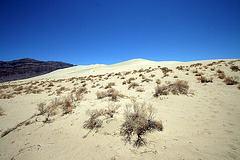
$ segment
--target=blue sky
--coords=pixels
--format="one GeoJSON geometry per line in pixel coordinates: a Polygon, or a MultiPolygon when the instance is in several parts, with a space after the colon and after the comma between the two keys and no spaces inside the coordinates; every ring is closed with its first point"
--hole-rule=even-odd
{"type": "Polygon", "coordinates": [[[189,61],[211,59],[240,59],[240,0],[0,0],[0,61],[8,61],[23,58],[33,58],[39,60],[51,60],[62,61],[78,65],[101,64],[111,64],[137,58],[140,58],[157,61],[189,61]]]}

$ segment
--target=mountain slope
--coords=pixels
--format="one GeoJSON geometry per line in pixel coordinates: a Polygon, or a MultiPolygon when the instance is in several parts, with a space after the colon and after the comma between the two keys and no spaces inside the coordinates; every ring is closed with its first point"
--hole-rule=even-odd
{"type": "Polygon", "coordinates": [[[16,60],[7,62],[1,61],[0,62],[0,82],[2,82],[16,80],[28,78],[44,74],[51,72],[55,70],[65,68],[75,66],[73,65],[68,63],[53,61],[48,61],[46,62],[28,58],[23,58],[25,59],[16,60]]]}

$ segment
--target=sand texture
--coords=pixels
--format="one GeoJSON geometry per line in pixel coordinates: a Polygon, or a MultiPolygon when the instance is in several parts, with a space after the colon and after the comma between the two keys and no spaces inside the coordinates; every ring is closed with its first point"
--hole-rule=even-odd
{"type": "Polygon", "coordinates": [[[0,159],[5,160],[13,159],[18,160],[63,160],[68,159],[101,160],[167,159],[197,159],[219,160],[240,159],[240,87],[239,83],[240,71],[240,61],[233,59],[210,60],[190,62],[157,62],[141,59],[136,59],[112,65],[105,65],[101,64],[85,66],[77,66],[59,70],[40,76],[24,80],[2,83],[0,85],[0,159]],[[126,135],[122,135],[122,127],[126,119],[127,108],[132,111],[136,105],[155,108],[151,117],[155,124],[161,120],[163,128],[162,132],[156,129],[149,131],[142,135],[144,142],[140,147],[134,145],[138,137],[136,132],[132,132],[130,141],[126,141],[126,135]],[[83,126],[94,111],[98,114],[97,119],[102,124],[95,128],[90,129],[83,126]],[[156,92],[157,85],[163,91],[164,86],[169,93],[156,92]],[[174,87],[179,82],[186,83],[189,88],[180,86],[174,87]],[[41,114],[39,107],[39,103],[44,103],[44,110],[41,114]]]}

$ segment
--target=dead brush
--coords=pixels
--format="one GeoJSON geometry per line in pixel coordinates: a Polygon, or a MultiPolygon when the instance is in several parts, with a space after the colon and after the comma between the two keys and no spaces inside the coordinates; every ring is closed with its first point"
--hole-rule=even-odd
{"type": "Polygon", "coordinates": [[[129,84],[128,89],[128,90],[132,88],[134,89],[134,88],[139,86],[140,85],[136,82],[133,82],[129,84]]]}
{"type": "Polygon", "coordinates": [[[70,95],[66,97],[65,98],[63,102],[62,108],[63,112],[63,114],[67,114],[72,112],[75,107],[73,104],[73,97],[72,99],[71,95],[70,95]]]}
{"type": "Polygon", "coordinates": [[[240,78],[236,77],[231,77],[229,76],[224,79],[224,83],[227,85],[233,85],[238,84],[238,79],[240,78]]]}
{"type": "Polygon", "coordinates": [[[226,76],[224,72],[220,73],[217,74],[219,75],[217,75],[219,79],[224,79],[226,76]]]}
{"type": "Polygon", "coordinates": [[[168,95],[170,93],[174,94],[172,95],[187,94],[188,92],[189,86],[187,81],[179,80],[175,81],[177,82],[171,83],[167,83],[167,85],[159,86],[159,85],[155,88],[155,92],[154,97],[157,97],[161,95],[168,95]]]}
{"type": "Polygon", "coordinates": [[[97,99],[102,99],[108,96],[107,92],[105,91],[99,91],[96,93],[97,99]]]}
{"type": "Polygon", "coordinates": [[[105,89],[112,88],[112,86],[115,86],[115,83],[113,82],[112,82],[108,83],[108,84],[105,88],[105,89]]]}
{"type": "Polygon", "coordinates": [[[237,66],[231,66],[230,69],[235,72],[240,71],[239,67],[237,66]]]}
{"type": "Polygon", "coordinates": [[[47,105],[43,102],[39,104],[38,105],[38,109],[40,113],[39,114],[41,115],[45,113],[46,112],[45,105],[47,105]]]}
{"type": "Polygon", "coordinates": [[[196,79],[198,80],[202,83],[212,83],[213,82],[212,79],[214,78],[207,78],[203,76],[200,77],[196,79]]]}
{"type": "Polygon", "coordinates": [[[0,116],[1,116],[5,115],[4,111],[2,107],[0,107],[0,116]]]}
{"type": "Polygon", "coordinates": [[[135,147],[139,147],[147,143],[146,142],[146,141],[142,136],[149,132],[151,132],[155,130],[162,131],[163,129],[162,121],[155,121],[153,120],[153,116],[155,109],[150,105],[148,106],[144,103],[133,103],[133,105],[128,105],[126,108],[124,115],[125,122],[122,124],[120,130],[120,134],[125,137],[124,141],[127,142],[131,143],[132,139],[132,136],[136,135],[138,139],[134,140],[134,145],[135,147]]]}
{"type": "Polygon", "coordinates": [[[83,127],[91,130],[99,128],[102,126],[103,121],[99,119],[97,119],[100,115],[101,117],[101,112],[97,110],[88,110],[87,109],[86,114],[90,116],[90,118],[84,122],[83,127]]]}

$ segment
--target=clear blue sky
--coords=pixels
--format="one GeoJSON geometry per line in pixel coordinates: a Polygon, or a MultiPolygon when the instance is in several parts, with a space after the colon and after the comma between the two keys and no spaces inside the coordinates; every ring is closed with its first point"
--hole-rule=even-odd
{"type": "Polygon", "coordinates": [[[54,60],[67,62],[78,65],[101,64],[111,64],[137,58],[140,58],[157,61],[191,61],[196,60],[232,58],[236,59],[240,59],[240,0],[0,0],[0,60],[7,61],[23,58],[32,58],[40,60],[54,60]]]}

